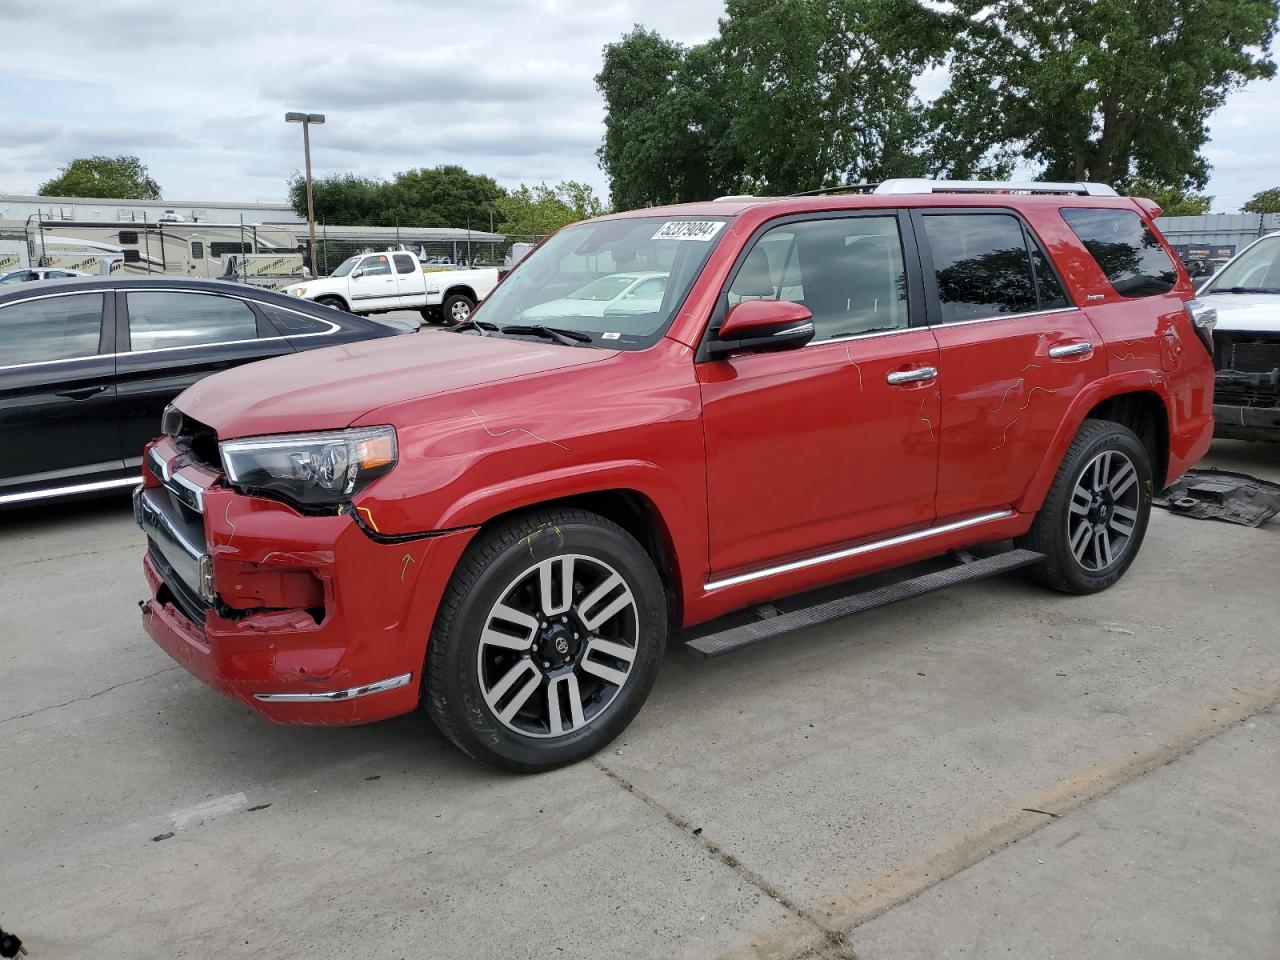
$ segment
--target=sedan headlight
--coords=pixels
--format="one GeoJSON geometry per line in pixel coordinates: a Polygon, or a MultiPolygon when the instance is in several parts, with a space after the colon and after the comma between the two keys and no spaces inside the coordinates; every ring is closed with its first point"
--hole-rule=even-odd
{"type": "Polygon", "coordinates": [[[397,460],[396,434],[391,426],[380,426],[345,430],[240,439],[220,442],[221,461],[228,480],[239,489],[278,497],[302,506],[328,506],[345,502],[373,481],[389,472],[397,460]]]}

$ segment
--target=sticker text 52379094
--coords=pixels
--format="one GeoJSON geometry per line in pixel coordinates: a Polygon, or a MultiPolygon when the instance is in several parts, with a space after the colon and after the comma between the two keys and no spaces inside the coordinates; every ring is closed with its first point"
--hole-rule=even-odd
{"type": "Polygon", "coordinates": [[[725,225],[723,221],[678,220],[665,222],[651,239],[656,240],[679,240],[710,241],[720,230],[725,225]]]}

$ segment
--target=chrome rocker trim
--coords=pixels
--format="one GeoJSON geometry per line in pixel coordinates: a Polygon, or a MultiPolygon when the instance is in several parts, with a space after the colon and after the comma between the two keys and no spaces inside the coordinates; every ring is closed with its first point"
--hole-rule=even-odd
{"type": "Polygon", "coordinates": [[[254,694],[254,698],[259,701],[279,703],[314,703],[337,702],[355,699],[409,685],[412,677],[410,672],[392,678],[343,690],[309,693],[262,693],[254,694]]]}
{"type": "Polygon", "coordinates": [[[0,505],[38,500],[93,492],[129,486],[136,486],[142,483],[141,476],[90,482],[55,488],[50,488],[22,493],[0,494],[0,505]]]}

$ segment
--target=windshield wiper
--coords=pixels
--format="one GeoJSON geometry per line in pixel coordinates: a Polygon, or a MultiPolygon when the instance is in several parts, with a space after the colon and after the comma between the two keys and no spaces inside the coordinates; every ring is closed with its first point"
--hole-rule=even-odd
{"type": "Polygon", "coordinates": [[[552,327],[540,324],[532,325],[508,325],[501,328],[502,334],[524,334],[540,336],[549,339],[553,339],[563,344],[572,346],[582,343],[591,343],[593,338],[588,334],[575,330],[552,327]]]}
{"type": "Polygon", "coordinates": [[[1228,288],[1215,288],[1209,292],[1215,293],[1224,292],[1235,294],[1271,294],[1280,293],[1280,289],[1274,288],[1246,287],[1237,286],[1228,288]]]}
{"type": "Polygon", "coordinates": [[[496,324],[488,322],[468,318],[468,319],[461,321],[449,328],[454,332],[459,332],[469,329],[474,330],[482,336],[488,336],[490,332],[503,332],[503,328],[496,324]]]}

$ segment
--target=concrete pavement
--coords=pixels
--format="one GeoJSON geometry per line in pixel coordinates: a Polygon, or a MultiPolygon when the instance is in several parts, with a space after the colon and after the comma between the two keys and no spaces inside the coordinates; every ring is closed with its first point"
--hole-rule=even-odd
{"type": "MultiPolygon", "coordinates": [[[[624,737],[590,763],[533,778],[506,777],[466,761],[419,716],[349,730],[274,727],[178,670],[138,627],[142,541],[123,502],[103,501],[0,515],[0,924],[26,939],[33,957],[361,956],[366,957],[936,957],[1276,957],[1280,864],[1276,703],[1280,701],[1280,524],[1255,530],[1155,513],[1141,558],[1119,587],[1090,599],[1055,596],[1012,576],[972,584],[806,631],[717,661],[700,661],[673,644],[650,702],[624,737]]],[[[1280,447],[1219,442],[1208,463],[1280,481],[1280,447]]]]}

